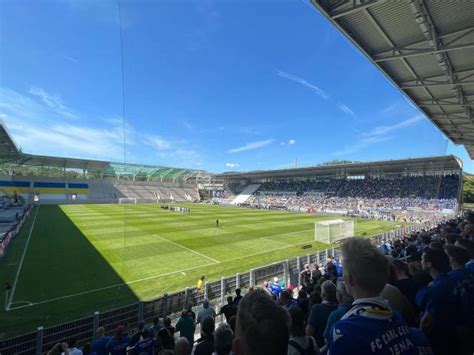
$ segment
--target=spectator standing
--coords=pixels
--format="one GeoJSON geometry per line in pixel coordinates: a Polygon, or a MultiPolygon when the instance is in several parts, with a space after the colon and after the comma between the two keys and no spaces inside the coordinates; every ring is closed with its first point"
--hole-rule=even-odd
{"type": "MultiPolygon", "coordinates": [[[[82,350],[77,347],[78,342],[77,339],[78,338],[72,337],[74,338],[70,338],[67,342],[68,348],[67,354],[72,355],[81,355],[83,354],[82,350]]],[[[66,351],[65,351],[61,354],[66,354],[66,351]]]]}
{"type": "Polygon", "coordinates": [[[288,310],[291,319],[290,336],[288,343],[288,355],[315,355],[320,353],[319,348],[314,338],[310,336],[305,336],[305,328],[304,315],[301,309],[295,307],[288,310]]]}
{"type": "Polygon", "coordinates": [[[227,305],[225,305],[223,306],[218,314],[218,315],[223,314],[224,314],[226,321],[228,324],[231,317],[236,315],[237,313],[237,307],[233,300],[232,296],[228,296],[230,297],[227,297],[227,305]]]}
{"type": "Polygon", "coordinates": [[[142,334],[143,331],[145,326],[145,322],[143,321],[142,321],[138,324],[138,328],[137,330],[132,336],[130,340],[129,345],[131,347],[135,346],[141,338],[142,334]]]}
{"type": "Polygon", "coordinates": [[[345,354],[394,354],[405,348],[404,354],[430,354],[431,349],[426,339],[418,330],[410,330],[398,313],[392,311],[388,303],[381,298],[380,294],[388,280],[389,270],[389,264],[387,258],[368,240],[364,238],[349,238],[341,247],[343,256],[344,274],[343,278],[348,292],[355,300],[352,306],[342,318],[334,324],[328,339],[328,349],[330,355],[345,354]],[[396,334],[399,336],[389,337],[385,334],[396,334]]]}
{"type": "Polygon", "coordinates": [[[191,352],[188,340],[186,337],[180,337],[176,340],[175,345],[175,350],[174,354],[177,355],[189,355],[191,352]]]}
{"type": "Polygon", "coordinates": [[[110,339],[109,343],[107,345],[107,349],[111,355],[126,355],[127,351],[126,350],[130,340],[129,335],[125,334],[125,330],[124,326],[120,325],[116,328],[116,331],[114,337],[110,339]]]}
{"type": "Polygon", "coordinates": [[[305,316],[305,320],[307,316],[309,311],[309,300],[306,292],[302,289],[298,292],[298,294],[297,301],[300,308],[303,312],[305,316]]]}
{"type": "Polygon", "coordinates": [[[290,320],[287,311],[280,307],[262,290],[255,290],[247,294],[240,302],[239,309],[237,315],[236,330],[232,348],[234,355],[259,355],[263,354],[280,355],[286,355],[288,347],[290,320]]]}
{"type": "Polygon", "coordinates": [[[417,292],[420,287],[418,283],[410,277],[408,265],[397,259],[393,260],[391,264],[394,271],[396,280],[394,282],[393,286],[397,287],[403,295],[407,298],[410,303],[414,306],[416,305],[415,300],[417,292]]]}
{"type": "Polygon", "coordinates": [[[449,245],[444,248],[448,257],[452,271],[448,272],[448,276],[456,281],[456,292],[459,298],[458,310],[464,317],[464,318],[460,326],[468,328],[474,328],[474,274],[465,267],[470,258],[470,256],[467,250],[458,246],[449,245]]]}
{"type": "Polygon", "coordinates": [[[159,346],[163,349],[165,349],[174,350],[175,346],[175,342],[174,337],[175,329],[171,324],[171,320],[168,316],[164,320],[164,327],[159,330],[156,338],[159,343],[159,346]]]}
{"type": "Polygon", "coordinates": [[[326,327],[324,333],[324,338],[328,340],[333,325],[342,318],[342,317],[351,307],[354,300],[352,296],[348,294],[344,280],[337,283],[336,297],[338,304],[337,309],[330,313],[327,322],[326,327]]]}
{"type": "Polygon", "coordinates": [[[456,241],[455,245],[459,246],[467,250],[469,254],[470,258],[468,262],[464,266],[470,271],[474,273],[474,242],[466,239],[461,239],[457,241],[456,241]]]}
{"type": "Polygon", "coordinates": [[[161,327],[161,324],[159,320],[159,317],[154,317],[153,320],[153,324],[150,328],[150,331],[153,338],[155,338],[157,334],[161,327]]]}
{"type": "Polygon", "coordinates": [[[279,301],[281,306],[288,311],[290,308],[299,307],[299,305],[297,301],[293,298],[289,291],[286,290],[281,292],[279,301]]]}
{"type": "Polygon", "coordinates": [[[213,355],[229,355],[231,354],[233,338],[233,332],[229,325],[224,323],[217,327],[214,333],[214,345],[215,351],[213,355]]]}
{"type": "Polygon", "coordinates": [[[55,355],[60,354],[69,355],[68,344],[65,342],[60,342],[62,343],[57,342],[47,353],[47,355],[55,355]]]}
{"type": "Polygon", "coordinates": [[[332,281],[328,280],[321,285],[321,295],[322,301],[320,304],[316,304],[312,306],[308,320],[308,324],[306,330],[306,334],[314,337],[319,347],[324,346],[324,339],[323,335],[330,314],[337,309],[336,287],[332,281]]]}
{"type": "Polygon", "coordinates": [[[208,317],[210,317],[214,319],[215,315],[216,315],[214,310],[213,307],[211,307],[208,300],[206,299],[204,299],[203,303],[202,308],[198,313],[197,317],[196,322],[202,325],[203,320],[208,317]]]}
{"type": "Polygon", "coordinates": [[[278,281],[278,279],[276,276],[274,279],[274,282],[269,285],[269,288],[275,298],[278,299],[282,290],[282,289],[278,281]]]}
{"type": "Polygon", "coordinates": [[[148,329],[144,329],[142,333],[141,339],[139,341],[135,346],[135,354],[138,355],[153,355],[154,353],[155,341],[152,337],[149,336],[151,335],[149,330],[148,329]]]}
{"type": "Polygon", "coordinates": [[[176,325],[176,331],[180,331],[180,337],[183,337],[187,339],[190,347],[194,342],[194,338],[195,324],[193,319],[190,314],[186,311],[183,311],[176,325]]]}
{"type": "Polygon", "coordinates": [[[94,342],[92,346],[92,352],[97,355],[108,355],[107,345],[110,340],[110,337],[106,336],[105,335],[105,328],[103,327],[99,327],[96,331],[96,339],[94,342]]]}
{"type": "Polygon", "coordinates": [[[212,355],[214,348],[214,338],[215,322],[213,316],[208,316],[202,320],[201,325],[201,338],[195,347],[192,354],[195,355],[212,355]]]}
{"type": "Polygon", "coordinates": [[[422,265],[423,269],[428,271],[433,279],[433,282],[427,287],[419,290],[416,300],[421,311],[420,318],[420,328],[430,341],[435,354],[459,354],[459,340],[457,334],[456,328],[462,315],[458,314],[458,305],[456,293],[456,286],[452,279],[447,275],[450,270],[449,259],[443,250],[427,248],[422,255],[422,265]]]}
{"type": "Polygon", "coordinates": [[[243,297],[241,294],[241,289],[239,288],[238,287],[235,291],[236,295],[233,300],[233,301],[236,306],[238,305],[240,301],[243,297]]]}

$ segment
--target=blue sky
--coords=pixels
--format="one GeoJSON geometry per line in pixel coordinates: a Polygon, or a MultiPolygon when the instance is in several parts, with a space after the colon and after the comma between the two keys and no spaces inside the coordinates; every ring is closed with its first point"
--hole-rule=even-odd
{"type": "Polygon", "coordinates": [[[18,1],[0,1],[0,118],[6,123],[19,146],[28,153],[89,158],[205,169],[213,172],[291,167],[296,157],[302,167],[336,159],[367,161],[448,154],[454,153],[463,159],[467,171],[474,172],[473,164],[462,147],[455,147],[418,111],[341,35],[305,0],[265,1],[236,0],[162,1],[120,1],[120,14],[116,1],[42,0],[36,2],[18,1]]]}

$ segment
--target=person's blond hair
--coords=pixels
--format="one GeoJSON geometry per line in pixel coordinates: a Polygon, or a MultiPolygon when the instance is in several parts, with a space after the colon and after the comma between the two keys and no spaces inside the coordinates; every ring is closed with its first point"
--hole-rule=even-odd
{"type": "Polygon", "coordinates": [[[351,238],[342,244],[341,248],[343,256],[343,271],[345,275],[350,275],[355,285],[370,294],[379,295],[387,282],[389,274],[389,263],[386,257],[367,239],[359,237],[357,238],[351,238]]]}

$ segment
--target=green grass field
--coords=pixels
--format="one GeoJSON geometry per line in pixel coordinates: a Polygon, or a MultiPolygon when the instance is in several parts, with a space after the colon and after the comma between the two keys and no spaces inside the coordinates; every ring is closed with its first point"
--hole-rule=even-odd
{"type": "MultiPolygon", "coordinates": [[[[19,235],[11,245],[0,271],[0,282],[13,284],[18,270],[18,276],[9,311],[0,311],[0,324],[9,326],[2,328],[3,336],[10,336],[34,330],[40,325],[47,326],[92,314],[95,310],[104,311],[135,302],[139,299],[146,300],[193,285],[201,275],[206,275],[206,280],[211,281],[273,262],[307,254],[309,250],[301,250],[300,245],[311,243],[314,250],[328,247],[314,241],[314,221],[327,218],[312,215],[205,205],[186,205],[193,210],[188,215],[162,210],[155,204],[142,205],[73,205],[36,207],[19,235]],[[220,227],[216,229],[215,222],[217,217],[220,221],[220,227]]],[[[356,220],[356,235],[373,235],[395,228],[394,222],[356,220]]],[[[5,294],[0,301],[5,305],[5,294]]]]}

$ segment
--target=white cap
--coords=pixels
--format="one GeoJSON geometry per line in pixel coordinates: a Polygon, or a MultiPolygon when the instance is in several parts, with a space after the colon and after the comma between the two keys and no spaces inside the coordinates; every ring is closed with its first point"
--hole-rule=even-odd
{"type": "Polygon", "coordinates": [[[274,277],[274,279],[273,279],[275,283],[277,283],[279,279],[277,278],[279,277],[274,277]]]}

